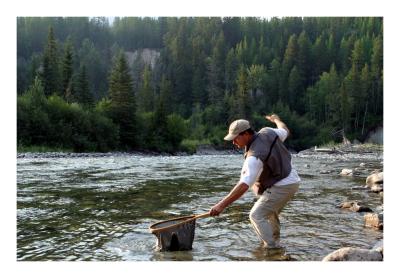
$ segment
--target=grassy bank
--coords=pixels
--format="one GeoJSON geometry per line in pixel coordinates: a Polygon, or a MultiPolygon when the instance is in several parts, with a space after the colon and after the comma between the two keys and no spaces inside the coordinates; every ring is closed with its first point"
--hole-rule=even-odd
{"type": "Polygon", "coordinates": [[[59,147],[39,146],[24,146],[20,145],[18,146],[17,147],[17,153],[42,153],[51,152],[66,153],[70,153],[74,152],[73,149],[68,149],[59,147]]]}

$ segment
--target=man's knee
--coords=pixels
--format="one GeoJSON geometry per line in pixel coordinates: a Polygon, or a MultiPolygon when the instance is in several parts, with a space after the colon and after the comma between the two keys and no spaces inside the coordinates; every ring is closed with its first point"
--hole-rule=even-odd
{"type": "Polygon", "coordinates": [[[253,207],[250,212],[249,215],[250,220],[256,222],[261,221],[265,221],[268,217],[270,215],[274,213],[272,210],[264,209],[266,208],[257,207],[253,207]]]}

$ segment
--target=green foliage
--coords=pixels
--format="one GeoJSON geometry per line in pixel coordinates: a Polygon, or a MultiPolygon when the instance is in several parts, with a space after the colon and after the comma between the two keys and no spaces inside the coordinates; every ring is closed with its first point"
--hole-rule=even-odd
{"type": "Polygon", "coordinates": [[[167,141],[174,149],[179,147],[177,146],[179,146],[181,142],[190,130],[187,127],[187,125],[184,119],[179,115],[175,114],[172,114],[167,117],[167,141]]]}
{"type": "Polygon", "coordinates": [[[369,130],[383,124],[383,17],[342,18],[338,17],[310,18],[290,17],[267,20],[258,18],[201,18],[174,17],[140,18],[116,18],[113,25],[109,25],[106,18],[41,18],[17,17],[17,128],[19,145],[31,145],[73,148],[82,151],[115,149],[132,150],[137,148],[171,152],[184,148],[192,150],[203,141],[218,146],[223,145],[223,137],[230,122],[239,118],[247,118],[260,128],[269,123],[262,117],[268,113],[277,112],[293,132],[287,144],[293,148],[300,149],[337,139],[331,132],[343,129],[347,138],[356,138],[362,141],[369,130]],[[158,52],[151,63],[140,55],[146,48],[158,52]],[[136,50],[138,54],[134,60],[128,59],[136,50]]]}
{"type": "Polygon", "coordinates": [[[63,84],[62,91],[64,98],[68,101],[72,101],[73,99],[72,76],[73,78],[73,58],[72,45],[70,40],[68,40],[65,47],[63,60],[62,63],[62,80],[63,84]]]}
{"type": "Polygon", "coordinates": [[[50,26],[48,34],[47,44],[44,52],[43,59],[43,70],[41,74],[44,88],[44,92],[46,96],[53,94],[60,94],[60,71],[58,57],[58,50],[53,28],[50,26]]]}
{"type": "Polygon", "coordinates": [[[110,98],[111,102],[110,107],[110,115],[114,123],[119,126],[121,147],[127,149],[133,149],[136,145],[137,138],[136,133],[137,133],[136,120],[136,103],[132,85],[132,81],[129,72],[129,68],[124,53],[121,52],[118,57],[111,72],[109,80],[110,84],[110,98]]]}
{"type": "Polygon", "coordinates": [[[78,78],[78,86],[76,90],[75,100],[83,106],[89,109],[93,107],[94,103],[94,101],[93,96],[90,91],[86,68],[85,66],[82,66],[79,73],[78,78]]]}
{"type": "Polygon", "coordinates": [[[60,97],[56,95],[52,95],[47,100],[44,96],[43,89],[38,78],[32,88],[23,95],[17,98],[17,113],[18,145],[25,149],[29,146],[38,146],[47,147],[50,149],[72,149],[77,152],[90,151],[99,151],[103,152],[115,149],[118,141],[118,129],[109,119],[97,112],[86,111],[78,104],[74,103],[70,104],[66,102],[60,97]]]}

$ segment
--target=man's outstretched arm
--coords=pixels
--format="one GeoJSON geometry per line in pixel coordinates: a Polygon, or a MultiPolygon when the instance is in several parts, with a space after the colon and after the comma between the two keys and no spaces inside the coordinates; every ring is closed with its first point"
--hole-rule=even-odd
{"type": "Polygon", "coordinates": [[[265,116],[266,119],[276,124],[277,128],[281,128],[286,130],[288,133],[288,137],[290,133],[290,132],[288,128],[284,122],[280,119],[278,115],[274,114],[270,115],[265,116]]]}
{"type": "Polygon", "coordinates": [[[248,190],[249,186],[245,183],[238,183],[231,191],[228,195],[210,209],[210,215],[213,216],[219,215],[225,208],[238,199],[248,190]]]}

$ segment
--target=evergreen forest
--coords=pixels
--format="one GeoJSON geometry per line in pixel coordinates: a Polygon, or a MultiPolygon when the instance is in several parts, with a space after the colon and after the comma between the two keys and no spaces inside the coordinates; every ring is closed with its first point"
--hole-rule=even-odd
{"type": "Polygon", "coordinates": [[[231,120],[242,118],[250,120],[256,130],[269,125],[264,116],[270,113],[277,113],[292,131],[287,146],[297,151],[317,145],[341,141],[344,136],[350,140],[364,141],[369,131],[383,125],[383,17],[287,17],[270,19],[250,17],[116,17],[111,24],[107,17],[17,17],[17,139],[18,149],[35,146],[85,152],[129,151],[144,150],[173,153],[180,151],[194,152],[199,145],[211,145],[217,148],[232,148],[232,144],[223,140],[231,120]]]}

